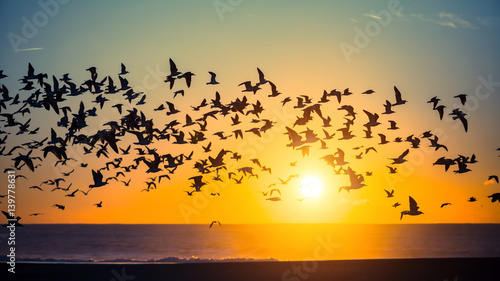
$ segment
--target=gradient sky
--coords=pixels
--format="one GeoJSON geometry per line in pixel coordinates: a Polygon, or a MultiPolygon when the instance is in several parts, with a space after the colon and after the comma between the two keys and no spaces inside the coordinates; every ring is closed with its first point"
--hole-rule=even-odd
{"type": "MultiPolygon", "coordinates": [[[[500,203],[491,203],[487,196],[500,191],[500,184],[485,182],[490,174],[500,175],[500,131],[497,124],[500,119],[500,4],[496,1],[292,1],[105,1],[68,1],[64,3],[41,0],[52,5],[49,13],[37,2],[4,1],[0,5],[0,68],[10,77],[0,80],[15,95],[22,86],[17,80],[26,74],[29,62],[37,71],[60,77],[67,72],[77,85],[89,78],[88,67],[97,66],[100,78],[110,75],[117,82],[121,62],[131,71],[126,77],[135,91],[145,91],[148,103],[139,108],[160,127],[174,119],[152,110],[166,100],[173,102],[183,112],[174,117],[183,123],[185,113],[199,117],[189,106],[214,97],[218,90],[225,104],[245,94],[251,103],[260,99],[265,109],[261,117],[277,121],[276,127],[260,139],[247,134],[243,140],[231,138],[223,143],[209,134],[213,152],[204,154],[200,145],[177,146],[166,142],[153,144],[159,152],[177,154],[195,151],[194,159],[214,158],[222,147],[242,154],[244,158],[238,162],[227,160],[228,170],[252,165],[249,159],[256,158],[273,170],[272,176],[259,171],[259,179],[251,178],[238,185],[224,175],[226,182],[217,186],[212,180],[203,192],[189,198],[184,191],[190,190],[188,178],[197,174],[191,161],[179,168],[169,181],[164,181],[152,192],[141,192],[148,177],[143,165],[135,172],[126,176],[133,179],[130,187],[114,182],[84,195],[79,192],[75,198],[64,197],[66,193],[45,185],[43,192],[27,188],[45,180],[57,178],[81,162],[90,163],[88,168],[79,168],[65,181],[75,189],[87,190],[91,181],[91,169],[102,167],[105,162],[120,156],[111,152],[110,159],[97,158],[77,150],[68,153],[79,161],[67,167],[52,167],[56,159],[50,155],[34,173],[24,168],[16,173],[28,177],[17,181],[16,208],[24,223],[209,223],[214,219],[225,223],[324,222],[369,223],[500,223],[500,203]],[[306,94],[317,102],[324,90],[348,88],[354,93],[342,102],[354,106],[358,114],[352,141],[328,141],[329,150],[321,151],[317,142],[308,158],[288,147],[285,126],[292,126],[298,111],[281,107],[280,101],[287,96],[293,97],[306,94]],[[361,109],[381,113],[385,100],[394,101],[393,86],[398,86],[408,103],[394,108],[395,114],[381,117],[379,130],[388,128],[388,120],[397,120],[400,130],[386,133],[390,140],[431,130],[450,150],[434,152],[423,138],[420,149],[411,149],[407,163],[400,165],[398,175],[387,177],[389,157],[396,157],[409,147],[408,143],[377,146],[378,136],[369,141],[363,138],[362,125],[367,119],[361,109]],[[365,178],[367,186],[359,190],[337,192],[340,186],[348,184],[348,176],[335,176],[319,157],[335,152],[337,147],[344,149],[351,167],[359,173],[373,170],[374,176],[365,178]],[[169,70],[169,57],[175,61],[180,71],[193,71],[196,75],[185,97],[172,98],[173,90],[182,89],[182,82],[171,91],[163,81],[169,70]],[[448,117],[441,121],[426,100],[437,95],[449,109],[461,107],[469,121],[469,133],[448,117]],[[459,154],[469,156],[475,154],[479,162],[469,167],[473,172],[456,174],[432,163],[439,157],[455,158],[459,154]],[[267,84],[255,95],[241,92],[240,83],[247,80],[258,81],[256,67],[264,71],[266,78],[274,82],[283,95],[273,99],[265,97],[270,92],[267,84]],[[287,186],[281,186],[283,202],[270,202],[259,193],[269,185],[293,174],[301,175],[287,186]],[[323,183],[320,196],[299,201],[301,180],[309,176],[315,177],[323,183]],[[415,197],[424,215],[399,219],[400,211],[408,209],[408,196],[415,197]],[[376,146],[378,152],[356,162],[353,146],[376,146]],[[469,94],[469,103],[462,107],[454,96],[461,93],[469,94]],[[208,87],[209,71],[215,72],[220,85],[208,87]],[[386,198],[383,189],[396,189],[395,198],[386,198]],[[51,207],[55,203],[66,205],[65,212],[51,207]],[[369,96],[359,93],[371,88],[376,92],[369,96]],[[220,191],[221,197],[208,196],[216,190],[220,191]],[[103,209],[91,206],[103,200],[103,209]],[[440,208],[443,202],[452,202],[452,206],[440,208]],[[403,204],[397,209],[390,207],[396,202],[403,204]],[[466,202],[473,195],[479,202],[466,202]],[[496,81],[487,87],[483,81],[496,81]],[[45,213],[33,218],[30,213],[45,213]],[[297,167],[288,166],[297,160],[297,167]]],[[[50,128],[58,119],[53,112],[38,109],[18,120],[31,119],[31,128],[41,127],[39,135],[8,135],[7,150],[15,145],[50,135],[50,128]]],[[[110,106],[121,98],[115,94],[85,132],[89,134],[103,128],[102,124],[120,117],[110,106]]],[[[341,128],[344,120],[335,100],[322,108],[324,113],[332,116],[335,128],[341,128]]],[[[234,130],[229,120],[209,120],[209,132],[234,130]]],[[[65,102],[76,110],[81,97],[90,109],[95,96],[88,94],[65,102]]],[[[0,157],[2,170],[10,166],[15,155],[0,157]]],[[[322,137],[321,119],[307,125],[322,137]]],[[[118,146],[125,148],[134,139],[127,136],[118,146]]],[[[247,116],[241,129],[249,129],[251,117],[247,116]]],[[[6,194],[5,184],[0,189],[0,194],[6,194]]],[[[133,156],[123,158],[129,165],[133,156]]],[[[15,111],[9,107],[1,113],[15,111]]],[[[7,203],[2,199],[3,210],[7,203]]]]}

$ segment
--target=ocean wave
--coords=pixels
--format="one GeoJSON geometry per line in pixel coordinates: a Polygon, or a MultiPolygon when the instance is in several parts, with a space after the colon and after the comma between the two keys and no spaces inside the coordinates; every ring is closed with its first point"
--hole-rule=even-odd
{"type": "MultiPolygon", "coordinates": [[[[91,258],[87,259],[71,258],[51,258],[29,257],[20,257],[16,258],[16,262],[37,263],[220,263],[243,262],[273,262],[278,261],[278,259],[270,258],[240,258],[236,257],[218,258],[205,258],[193,257],[187,258],[172,256],[174,257],[167,257],[156,259],[137,259],[125,258],[103,259],[95,259],[91,258]]],[[[0,256],[0,262],[4,262],[8,261],[6,256],[0,256]]]]}

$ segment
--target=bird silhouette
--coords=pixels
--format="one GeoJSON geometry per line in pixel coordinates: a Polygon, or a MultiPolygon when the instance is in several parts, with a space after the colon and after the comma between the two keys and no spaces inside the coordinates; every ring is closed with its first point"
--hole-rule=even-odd
{"type": "Polygon", "coordinates": [[[416,216],[417,215],[423,214],[423,212],[419,211],[419,206],[418,208],[417,203],[410,195],[409,197],[409,210],[402,211],[401,214],[400,220],[402,219],[404,215],[416,216]]]}
{"type": "Polygon", "coordinates": [[[387,194],[388,199],[389,198],[394,197],[394,189],[390,191],[384,189],[384,190],[387,194]]]}
{"type": "Polygon", "coordinates": [[[221,223],[218,221],[212,221],[209,227],[210,228],[216,223],[220,224],[218,225],[221,226],[221,223]]]}

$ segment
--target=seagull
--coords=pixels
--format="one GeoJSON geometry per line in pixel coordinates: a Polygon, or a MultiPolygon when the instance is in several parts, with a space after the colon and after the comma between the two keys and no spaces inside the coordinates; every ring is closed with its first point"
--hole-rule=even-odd
{"type": "Polygon", "coordinates": [[[444,115],[444,108],[446,108],[446,106],[442,105],[435,107],[434,110],[437,110],[439,114],[440,120],[442,120],[444,115]]]}
{"type": "Polygon", "coordinates": [[[401,93],[397,88],[398,87],[394,86],[395,95],[396,101],[396,103],[392,104],[393,106],[405,104],[407,102],[406,100],[402,100],[401,93]]]}
{"type": "Polygon", "coordinates": [[[397,128],[396,121],[390,120],[389,120],[391,127],[387,129],[390,130],[396,130],[400,128],[398,126],[397,128]]]}
{"type": "Polygon", "coordinates": [[[216,74],[214,72],[210,72],[209,70],[209,75],[210,73],[211,77],[210,81],[205,84],[210,85],[215,85],[220,83],[216,81],[216,74]]]}
{"type": "Polygon", "coordinates": [[[183,74],[178,76],[178,78],[184,78],[186,80],[186,84],[188,88],[190,87],[192,79],[192,76],[195,76],[195,74],[189,71],[184,73],[183,74]]]}
{"type": "Polygon", "coordinates": [[[488,180],[492,180],[493,179],[497,182],[495,183],[499,183],[499,179],[498,176],[494,175],[490,175],[488,178],[488,180]]]}
{"type": "Polygon", "coordinates": [[[443,206],[453,205],[450,203],[443,203],[442,205],[441,203],[441,208],[445,207],[443,206]]]}
{"type": "Polygon", "coordinates": [[[100,187],[105,185],[107,184],[107,180],[103,182],[103,176],[100,170],[97,171],[97,172],[94,170],[92,170],[92,173],[94,184],[89,185],[90,188],[100,187]]]}
{"type": "Polygon", "coordinates": [[[389,192],[389,191],[384,189],[384,190],[387,194],[388,199],[389,198],[394,197],[394,188],[393,190],[389,192]]]}
{"type": "Polygon", "coordinates": [[[349,176],[350,182],[351,184],[348,186],[343,186],[339,188],[339,192],[343,189],[344,189],[349,192],[352,189],[359,189],[367,185],[362,182],[364,182],[364,178],[361,174],[357,174],[349,167],[348,166],[347,172],[349,176]]]}
{"type": "Polygon", "coordinates": [[[470,197],[468,200],[468,202],[475,202],[478,200],[474,197],[470,197]]]}
{"type": "Polygon", "coordinates": [[[385,112],[381,113],[384,114],[391,114],[396,112],[391,109],[392,107],[392,105],[389,100],[386,100],[386,104],[384,104],[385,112]]]}
{"type": "Polygon", "coordinates": [[[417,202],[410,196],[409,195],[409,200],[410,210],[402,211],[401,214],[400,220],[402,219],[404,215],[409,215],[414,216],[419,215],[424,213],[420,211],[418,211],[419,207],[417,206],[417,202]]]}
{"type": "Polygon", "coordinates": [[[101,208],[102,206],[102,201],[98,202],[100,203],[92,204],[94,205],[98,208],[101,208]]]}
{"type": "Polygon", "coordinates": [[[390,169],[390,173],[392,174],[396,173],[397,169],[396,167],[395,167],[385,166],[390,169]]]}
{"type": "Polygon", "coordinates": [[[451,118],[453,118],[453,120],[459,119],[462,123],[465,131],[466,133],[468,130],[468,121],[465,117],[467,114],[463,112],[459,109],[455,109],[448,115],[455,115],[451,118]]]}
{"type": "Polygon", "coordinates": [[[397,202],[393,205],[392,206],[392,207],[396,208],[401,205],[399,202],[397,202]]]}
{"type": "Polygon", "coordinates": [[[409,153],[409,149],[408,149],[402,153],[398,158],[388,158],[394,161],[390,164],[401,164],[407,161],[403,158],[409,153]]]}
{"type": "Polygon", "coordinates": [[[492,198],[491,201],[492,202],[496,202],[496,201],[500,202],[500,193],[495,193],[489,196],[488,197],[488,198],[492,198]]]}
{"type": "Polygon", "coordinates": [[[221,226],[221,223],[218,221],[212,221],[209,227],[210,228],[216,223],[220,224],[218,225],[221,226]]]}
{"type": "Polygon", "coordinates": [[[58,204],[55,204],[51,206],[54,207],[61,209],[59,210],[64,210],[65,208],[65,206],[63,205],[58,204]]]}
{"type": "Polygon", "coordinates": [[[460,94],[453,97],[455,98],[459,98],[463,106],[464,105],[465,105],[467,97],[467,95],[465,94],[460,94]]]}
{"type": "Polygon", "coordinates": [[[257,85],[261,85],[266,83],[269,82],[269,81],[264,78],[264,74],[258,67],[257,69],[259,77],[259,83],[258,81],[257,85]]]}
{"type": "Polygon", "coordinates": [[[126,66],[122,63],[121,64],[121,72],[117,75],[124,75],[128,73],[130,73],[126,70],[126,66]]]}
{"type": "Polygon", "coordinates": [[[438,103],[441,100],[436,96],[435,96],[428,101],[426,102],[428,103],[432,103],[433,105],[433,109],[436,109],[436,107],[438,103]]]}

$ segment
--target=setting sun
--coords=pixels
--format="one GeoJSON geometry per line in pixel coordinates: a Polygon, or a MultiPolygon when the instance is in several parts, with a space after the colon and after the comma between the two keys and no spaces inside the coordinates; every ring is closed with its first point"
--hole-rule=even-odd
{"type": "Polygon", "coordinates": [[[301,191],[304,196],[309,197],[314,197],[320,194],[322,189],[322,184],[320,180],[316,177],[310,176],[305,178],[302,182],[301,187],[301,191]]]}

